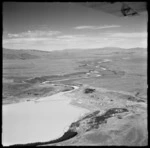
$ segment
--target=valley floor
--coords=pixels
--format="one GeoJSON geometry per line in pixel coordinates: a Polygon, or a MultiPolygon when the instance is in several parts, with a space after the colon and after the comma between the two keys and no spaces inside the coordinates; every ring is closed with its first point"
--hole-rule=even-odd
{"type": "Polygon", "coordinates": [[[88,109],[90,111],[69,125],[69,130],[61,137],[53,141],[48,140],[47,142],[33,143],[31,145],[61,145],[114,145],[137,146],[144,146],[148,144],[147,115],[147,90],[148,86],[147,81],[147,53],[144,49],[140,49],[120,50],[122,49],[104,50],[88,50],[88,52],[83,51],[71,52],[66,51],[59,53],[41,53],[36,54],[36,59],[23,60],[21,59],[5,59],[3,63],[3,106],[10,104],[10,105],[22,102],[38,102],[41,98],[50,97],[56,94],[63,92],[65,97],[69,97],[72,105],[78,108],[88,109]],[[77,89],[73,90],[75,87],[80,87],[77,89]],[[42,55],[40,58],[37,56],[42,55]]]}

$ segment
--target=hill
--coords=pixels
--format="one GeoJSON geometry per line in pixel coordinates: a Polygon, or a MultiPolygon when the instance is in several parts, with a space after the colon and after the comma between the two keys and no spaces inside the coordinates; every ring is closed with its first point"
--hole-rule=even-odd
{"type": "Polygon", "coordinates": [[[26,50],[15,50],[3,48],[3,59],[6,60],[6,59],[10,60],[17,59],[23,60],[32,59],[36,59],[40,57],[35,53],[38,51],[26,50]]]}

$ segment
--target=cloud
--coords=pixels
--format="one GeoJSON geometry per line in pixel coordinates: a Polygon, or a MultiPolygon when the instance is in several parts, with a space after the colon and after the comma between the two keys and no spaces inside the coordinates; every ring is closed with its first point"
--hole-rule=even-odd
{"type": "Polygon", "coordinates": [[[110,33],[109,35],[112,37],[116,37],[129,38],[147,38],[147,32],[140,32],[126,33],[121,32],[117,33],[110,33]]]}
{"type": "Polygon", "coordinates": [[[15,37],[19,37],[19,34],[8,34],[9,39],[10,38],[15,37]]]}
{"type": "Polygon", "coordinates": [[[121,47],[125,48],[140,47],[146,46],[146,41],[147,33],[145,32],[124,33],[122,32],[106,32],[106,34],[102,33],[94,35],[82,34],[59,34],[55,36],[54,34],[54,37],[51,33],[47,36],[44,34],[47,32],[43,32],[40,34],[39,32],[34,34],[30,31],[28,31],[27,35],[23,33],[19,35],[22,37],[18,37],[18,34],[13,34],[12,37],[8,38],[3,38],[3,47],[7,48],[22,49],[30,49],[49,50],[59,50],[69,48],[96,48],[109,46],[109,47],[113,46],[114,47],[121,47]]]}
{"type": "Polygon", "coordinates": [[[36,38],[41,37],[47,37],[59,34],[62,32],[58,31],[42,31],[38,30],[30,31],[30,30],[26,32],[22,32],[18,34],[10,34],[9,32],[8,37],[11,38],[26,38],[24,37],[29,38],[34,38],[38,37],[36,38]]]}
{"type": "Polygon", "coordinates": [[[42,32],[42,34],[39,34],[39,31],[38,34],[34,32],[34,35],[33,33],[29,31],[28,33],[14,34],[9,34],[9,38],[5,39],[3,39],[3,44],[28,44],[40,42],[44,43],[48,42],[54,44],[52,43],[57,43],[57,44],[70,41],[75,42],[73,41],[85,40],[86,38],[86,36],[84,35],[63,35],[59,36],[52,36],[52,34],[55,35],[54,34],[54,33],[55,32],[51,33],[52,32],[50,32],[45,35],[45,32],[42,32]]]}
{"type": "Polygon", "coordinates": [[[93,29],[95,27],[93,26],[79,26],[75,27],[75,29],[93,29]]]}
{"type": "MultiPolygon", "coordinates": [[[[5,43],[3,44],[10,43],[8,44],[13,43],[11,44],[20,43],[32,42],[39,41],[43,41],[48,40],[48,38],[13,38],[9,39],[3,39],[3,43],[5,43]]],[[[49,39],[49,40],[50,40],[51,39],[49,39]]]]}
{"type": "Polygon", "coordinates": [[[105,25],[103,26],[78,26],[74,28],[77,29],[91,29],[95,30],[98,29],[102,29],[113,28],[120,27],[120,25],[105,25]]]}
{"type": "Polygon", "coordinates": [[[75,42],[79,41],[84,40],[88,37],[84,35],[63,35],[61,36],[57,36],[56,38],[63,42],[69,42],[69,41],[73,42],[77,41],[75,42]]]}
{"type": "Polygon", "coordinates": [[[79,37],[85,37],[85,35],[63,35],[62,36],[58,36],[56,37],[62,39],[66,39],[79,38],[77,37],[81,38],[79,37]]]}

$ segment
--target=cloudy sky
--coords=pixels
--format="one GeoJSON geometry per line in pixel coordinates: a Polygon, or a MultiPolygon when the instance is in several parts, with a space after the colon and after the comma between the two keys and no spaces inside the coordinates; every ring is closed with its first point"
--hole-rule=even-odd
{"type": "Polygon", "coordinates": [[[3,5],[3,47],[11,49],[28,49],[47,50],[49,51],[54,50],[58,50],[76,48],[84,48],[119,47],[127,48],[138,47],[147,47],[147,12],[140,15],[132,17],[118,17],[114,15],[83,6],[79,3],[51,3],[22,3],[15,2],[13,3],[9,2],[5,2],[3,5]]]}

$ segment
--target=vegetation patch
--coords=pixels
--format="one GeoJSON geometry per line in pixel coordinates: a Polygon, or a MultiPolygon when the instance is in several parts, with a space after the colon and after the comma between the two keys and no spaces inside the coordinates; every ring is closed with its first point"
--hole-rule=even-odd
{"type": "Polygon", "coordinates": [[[85,92],[86,94],[95,92],[95,89],[87,88],[84,90],[84,94],[85,92]]]}
{"type": "Polygon", "coordinates": [[[107,119],[114,116],[114,114],[126,112],[127,112],[129,111],[125,108],[112,108],[110,109],[103,114],[102,115],[98,115],[100,111],[96,111],[88,115],[87,115],[81,119],[76,122],[75,122],[71,124],[70,129],[74,131],[82,131],[82,130],[87,132],[88,131],[92,130],[93,129],[98,129],[100,124],[102,124],[107,123],[107,119]]]}

